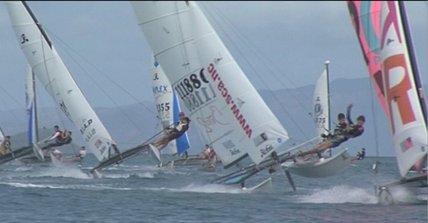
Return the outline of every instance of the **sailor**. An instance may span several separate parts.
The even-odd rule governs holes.
[[[210,154],[211,150],[210,146],[207,144],[206,143],[205,148],[200,155],[200,157],[204,159],[208,159]]]
[[[179,113],[180,121],[176,123],[175,127],[171,128],[169,127],[165,129],[165,135],[161,138],[152,144],[159,150],[159,151],[166,147],[167,144],[171,141],[179,137],[185,133],[189,128],[190,120],[187,116],[186,118],[184,111]]]
[[[274,173],[279,166],[280,165],[280,161],[278,156],[276,152],[277,151],[273,151],[271,154],[271,159],[272,157],[273,163],[271,167],[270,167],[268,171],[270,175],[271,174]]]
[[[4,140],[1,142],[0,149],[0,155],[7,154],[5,153],[12,152],[11,147],[11,137],[9,136],[5,136]]]
[[[85,146],[81,146],[81,147],[80,151],[74,156],[76,157],[78,161],[80,161],[85,157],[87,152],[86,153],[86,149]]]
[[[49,138],[44,141],[46,143],[50,141],[54,141],[53,140],[57,141],[61,140],[64,136],[64,132],[60,130],[58,125],[55,125],[54,128],[54,132]]]
[[[72,138],[71,135],[72,137],[72,132],[70,131],[65,130],[64,133],[64,137],[63,135],[62,139],[59,139],[59,142],[63,144],[67,144],[71,142]]]
[[[358,160],[361,160],[365,158],[365,148],[362,148],[361,152],[358,152],[357,155]]]
[[[321,153],[330,148],[333,148],[338,146],[342,143],[346,141],[350,138],[354,138],[360,136],[364,132],[364,128],[365,118],[363,115],[358,116],[355,124],[353,123],[351,117],[350,119],[351,113],[352,104],[350,104],[347,108],[347,119],[349,124],[348,125],[346,129],[340,132],[339,132],[326,140],[318,144],[312,149],[308,151],[304,152],[299,152],[298,156],[303,156],[315,153]]]
[[[326,139],[335,137],[334,136],[334,135],[341,134],[345,132],[348,126],[348,122],[346,121],[346,117],[344,113],[339,113],[337,117],[338,121],[338,122],[334,130],[334,133],[332,134],[321,134],[322,137]]]

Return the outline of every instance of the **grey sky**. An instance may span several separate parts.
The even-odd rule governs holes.
[[[331,61],[331,79],[367,77],[368,73],[353,29],[345,2],[242,2],[201,2],[200,5],[237,61],[257,88],[267,88],[274,89],[314,84],[323,68],[325,59]],[[92,105],[111,107],[143,101],[152,100],[150,73],[151,65],[151,53],[138,26],[129,2],[67,2],[50,1],[48,2],[28,2],[34,14],[46,29],[60,55]],[[0,87],[2,110],[24,107],[24,86],[26,61],[14,35],[4,2],[0,7],[0,74],[3,80]],[[428,29],[427,2],[406,2],[407,10],[420,69],[425,84],[427,79]],[[48,98],[41,101],[42,106],[52,106],[52,100]]]

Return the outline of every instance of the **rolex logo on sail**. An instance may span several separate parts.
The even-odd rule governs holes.
[[[252,133],[252,129],[241,112],[239,106],[235,102],[229,92],[228,88],[222,80],[219,74],[215,68],[214,64],[210,63],[207,69],[210,75],[214,82],[217,82],[217,88],[232,112],[247,136],[249,138],[251,138]]]

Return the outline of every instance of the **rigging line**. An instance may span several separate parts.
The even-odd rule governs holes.
[[[0,87],[1,90],[20,107],[17,109],[22,109],[22,106],[19,106],[18,100],[15,98],[4,89],[5,88]],[[7,113],[12,113],[13,118],[19,122],[20,122],[20,125],[24,125],[22,124],[26,123],[21,120],[23,119],[19,119],[16,112],[9,112]],[[6,104],[5,97],[1,97],[2,105]],[[25,108],[24,109],[25,111]]]
[[[183,20],[183,16],[181,16],[181,13],[179,10],[178,4],[181,4],[178,2],[176,2],[175,7],[176,7],[176,11],[180,13],[177,13],[177,26],[179,27],[181,38],[183,41],[185,40],[184,35],[183,28],[181,20]],[[183,61],[183,65],[189,72],[191,68],[189,57],[187,49],[188,48],[184,46],[186,45],[182,45],[182,50],[181,52],[186,60],[187,61]],[[206,139],[200,131],[196,131],[198,134],[199,139],[204,143],[208,143],[205,141],[207,140],[210,142],[214,141],[213,140],[212,138],[209,134],[205,135],[208,136],[208,139]],[[197,112],[202,116],[204,116],[204,111],[200,110],[198,111]],[[187,5],[187,9],[185,10],[189,11],[190,9],[190,7],[188,3],[186,3]],[[175,91],[174,88],[173,91]],[[193,12],[188,12],[191,13]],[[171,85],[172,87],[172,82]]]
[[[113,81],[110,77],[103,72],[97,67],[89,61],[87,60],[80,54],[56,35],[52,34],[52,36],[78,56],[78,57],[91,66],[98,72],[101,74],[117,87],[122,90],[129,96],[137,102],[137,104],[141,105],[147,110],[153,114],[155,114],[153,110],[149,108],[140,101],[128,91],[124,88],[120,86],[117,82]],[[123,108],[116,103],[112,98],[112,97],[107,94],[106,90],[100,87],[98,83],[88,70],[87,70],[77,61],[75,57],[74,57],[66,50],[64,50],[65,53],[70,56],[70,57],[80,68],[95,84],[113,103],[120,111],[132,124],[135,128],[139,129],[140,127],[136,125],[136,124],[130,116],[125,113]]]
[[[375,150],[376,154],[375,157],[375,161],[374,165],[377,165],[379,162],[379,148],[378,135],[378,131],[376,123],[377,123],[376,117],[376,113],[374,110],[374,95],[376,95],[376,93],[373,88],[373,86],[374,82],[371,79],[371,77],[369,77],[368,82],[369,80],[370,92],[372,92],[370,99],[371,99],[371,110],[373,118],[373,122],[375,142]],[[374,168],[375,173],[377,173],[377,166],[375,170]]]
[[[280,70],[272,61],[273,60],[269,60],[269,57],[263,56],[263,53],[255,47],[255,44],[252,44],[251,41],[239,32],[236,30],[239,30],[233,23],[228,20],[227,21],[227,16],[221,15],[223,16],[219,16],[224,19],[233,29],[240,37],[242,39],[246,42],[246,47],[252,51],[253,51],[254,55],[258,57],[259,61],[263,63],[263,65],[275,75],[276,80],[278,80],[282,86],[286,86],[288,84],[284,83],[281,77],[285,77],[290,84],[291,82],[291,87],[298,89],[298,87],[288,75],[286,75],[282,74]],[[302,108],[306,107],[302,104],[300,100],[296,100],[296,101]],[[290,92],[289,88],[285,88],[285,89],[291,96],[291,90]],[[313,99],[310,98],[306,98],[308,102],[309,101]],[[214,7],[214,8],[217,12],[221,11]],[[303,97],[304,94],[299,95]],[[274,71],[272,67],[276,69]],[[256,71],[255,74],[259,74]],[[268,66],[268,65],[272,65],[273,66]],[[226,33],[225,31],[222,32]]]
[[[55,93],[51,81],[52,83],[52,80],[51,75],[47,66],[47,61],[45,51],[45,46],[43,43],[44,37],[42,34],[40,38],[42,50],[43,60],[44,69],[46,70],[46,74],[48,78],[49,82],[49,87],[52,94],[55,95]],[[60,122],[63,127],[63,130],[65,130],[65,126],[64,117],[60,114],[60,110],[57,105],[56,107],[55,105],[55,110]],[[51,100],[55,103],[53,104],[57,104],[56,100],[54,100],[51,96]],[[55,57],[59,57],[55,52],[54,55]],[[33,72],[33,68],[31,66],[31,72]],[[53,48],[49,47],[49,50],[50,48],[53,52]],[[48,41],[50,40],[46,39],[44,40]],[[34,97],[37,97],[37,95],[34,95]],[[48,44],[51,46],[49,43]]]
[[[176,21],[179,28],[180,34],[183,41],[183,42],[185,41],[182,24],[181,20],[182,20],[181,12],[179,10],[178,4],[180,4],[180,2],[176,2],[175,7],[176,8],[175,10],[180,13],[175,14],[177,15],[177,19]],[[189,72],[190,70],[190,68],[189,63],[190,65],[189,57],[187,51],[187,47],[186,49],[185,45],[181,45],[180,49],[181,48],[182,49],[181,53],[184,54],[182,58],[185,58],[186,60],[187,61],[183,61],[183,65]],[[189,9],[189,5],[187,10],[188,11]]]
[[[286,106],[281,103],[279,103],[280,101],[277,95],[274,94],[273,91],[267,91],[278,103],[278,104],[294,124],[296,127],[305,138],[309,138],[308,137],[302,129],[295,120],[296,119],[290,118],[292,117],[285,107]],[[268,86],[262,77],[261,79],[260,76],[252,64],[240,49],[239,47],[236,47],[237,51],[242,57],[251,69],[256,75],[259,78],[260,82],[264,84],[264,86]],[[246,40],[237,30],[235,26],[234,26],[229,22],[225,20],[225,21],[231,25],[234,31],[238,34],[238,38],[247,42],[247,43],[250,42]],[[219,24],[220,29],[222,29],[222,31],[225,37],[228,38],[231,43],[234,43],[233,38],[230,37],[224,29],[223,30]],[[262,60],[259,60],[271,71],[272,71],[268,65]],[[209,12],[215,10],[218,14],[218,10],[214,7],[213,6],[214,10],[205,10]],[[257,56],[261,55],[260,51],[253,54]],[[225,15],[220,15],[222,16],[217,16],[224,19],[225,19]],[[300,100],[296,100],[299,104],[303,107]],[[249,47],[247,48],[251,50],[256,51]],[[211,17],[211,18],[216,18],[218,17],[212,16]],[[217,20],[213,19],[214,23],[215,22]],[[249,46],[252,44],[246,44]],[[288,88],[286,91],[289,92]],[[276,79],[280,80],[279,78]],[[276,72],[271,72],[274,73]]]
[[[155,114],[155,112],[151,109],[146,106],[142,102],[123,87],[119,85],[116,81],[112,80],[109,75],[108,75],[88,60],[75,50],[58,36],[52,33],[47,29],[46,29],[49,33],[51,35],[60,43],[77,55],[77,56],[93,68],[104,77],[117,87],[122,90],[139,104],[141,105],[146,109],[153,114]],[[96,79],[92,77],[92,74],[82,67],[84,66],[77,62],[77,60],[66,50],[64,50],[65,53],[71,57],[71,58],[84,72],[88,76],[93,80],[95,80]],[[97,81],[94,81],[96,86],[115,104],[113,105],[117,105],[115,101],[109,96],[108,95],[104,89],[99,86]]]

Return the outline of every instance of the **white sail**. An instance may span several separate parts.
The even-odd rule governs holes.
[[[71,120],[79,131],[91,151],[96,157],[100,161],[108,158],[111,146],[114,142],[94,111],[87,101],[53,46],[47,35],[29,9],[25,2],[20,2],[10,1],[6,3],[13,27],[15,30],[17,38],[22,50],[26,57],[28,62],[37,78],[44,86],[48,93],[52,96],[66,116]]]
[[[2,143],[4,141],[5,137],[3,130],[0,128],[0,143]]]
[[[313,115],[317,136],[320,136],[322,134],[328,134],[330,129],[330,122],[329,117],[330,119],[329,98],[329,90],[328,85],[329,87],[328,72],[328,62],[326,62],[326,67],[317,81],[315,87],[313,98]]]
[[[35,86],[35,82],[34,75],[30,66],[28,66],[27,71],[28,69],[26,80],[25,88],[26,108],[28,120],[28,130],[27,128],[28,136],[28,141],[29,145],[32,145],[38,142],[38,132],[36,108]]]
[[[170,127],[179,121],[179,113],[181,110],[177,97],[169,81],[162,68],[157,61],[154,62],[152,83],[157,112],[163,128]],[[181,154],[188,149],[190,145],[188,137],[187,132],[175,140],[171,141],[168,145],[167,149],[169,150],[171,154]]]
[[[226,168],[239,161],[248,154],[253,162],[257,164],[263,160],[281,144],[289,138],[287,132],[260,96],[231,55],[195,2],[183,1],[165,1],[151,2],[147,1],[137,2],[131,2],[142,30],[157,60],[161,64],[164,71],[185,107],[189,110],[191,119],[191,126],[195,126],[213,147]]]
[[[427,154],[428,150],[428,135],[418,91],[423,89],[418,89],[415,78],[417,74],[415,70],[416,63],[412,63],[409,53],[409,40],[404,31],[402,13],[398,1],[393,1],[382,4],[381,19],[381,48],[382,70],[386,100],[386,106],[389,113],[389,123],[392,130],[393,142],[398,163],[400,175],[404,176],[414,164]]]

